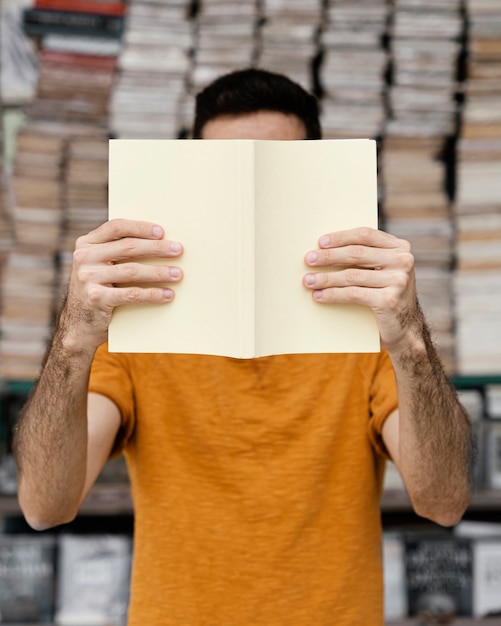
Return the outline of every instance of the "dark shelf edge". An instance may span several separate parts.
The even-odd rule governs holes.
[[[125,484],[99,484],[94,486],[80,508],[80,515],[133,515],[133,506],[129,486]],[[384,514],[388,514],[400,512],[406,513],[412,511],[410,501],[406,493],[400,489],[392,489],[384,492],[381,502],[381,509]],[[486,490],[474,494],[468,510],[477,512],[484,511],[501,511],[501,490]],[[20,515],[20,508],[15,496],[2,495],[0,499],[0,516]]]

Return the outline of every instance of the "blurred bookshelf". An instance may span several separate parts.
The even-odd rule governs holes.
[[[325,138],[370,137],[378,144],[381,227],[411,242],[415,257],[418,294],[448,375],[473,419],[479,450],[474,493],[464,521],[501,524],[501,176],[501,5],[498,0],[335,0],[281,1],[273,0],[177,0],[166,4],[147,0],[3,0],[0,15],[10,57],[1,59],[0,193],[0,484],[0,524],[4,522],[4,535],[23,527],[8,441],[17,414],[36,377],[69,272],[74,240],[106,219],[107,138],[189,138],[195,92],[220,73],[249,64],[289,74],[319,97]],[[81,506],[79,517],[64,531],[91,533],[109,526],[112,535],[132,531],[133,505],[123,466],[100,479]],[[413,513],[406,491],[391,481],[382,493],[381,509],[384,532],[398,533],[396,567],[403,567],[408,528],[433,537],[438,529]],[[437,622],[469,626],[501,623],[501,618],[450,617],[394,619],[387,624],[414,626]],[[93,3],[109,14],[107,19],[86,19],[86,33],[74,31],[75,18],[60,12],[61,5],[92,12]],[[46,10],[52,11],[52,30],[43,22]],[[501,537],[490,543],[495,558]],[[481,541],[471,539],[471,558]],[[455,533],[447,530],[445,542]],[[394,610],[405,614],[403,604]]]

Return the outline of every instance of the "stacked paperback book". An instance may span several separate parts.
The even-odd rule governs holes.
[[[467,64],[467,79],[460,136],[457,153],[457,193],[455,207],[457,269],[455,279],[457,330],[458,374],[483,374],[500,371],[501,360],[501,218],[501,7],[496,0],[470,0],[467,4],[469,20],[469,56]]]
[[[108,190],[107,166],[108,162],[108,142],[105,136],[100,133],[72,137],[67,143],[64,166],[65,180],[63,200],[64,206],[64,226],[62,235],[60,239],[59,254],[58,292],[60,298],[64,297],[64,293],[69,277],[72,261],[72,252],[78,237],[89,232],[107,220]]]
[[[12,190],[13,202],[0,213],[0,253],[3,257],[0,376],[34,378],[70,267],[75,239],[107,219],[107,145],[109,136],[128,139],[189,137],[195,93],[222,72],[255,65],[287,74],[319,95],[325,138],[373,137],[379,139],[379,178],[383,228],[411,242],[416,261],[418,294],[448,371],[465,375],[499,372],[500,255],[501,243],[501,119],[499,110],[501,70],[501,18],[497,0],[357,0],[352,2],[327,0],[232,0],[130,0],[36,0],[24,13],[24,27],[38,47],[39,79],[35,96],[27,110],[27,123],[19,137]],[[29,306],[32,293],[40,305]],[[467,51],[465,73],[460,71]],[[459,120],[460,136],[454,151]],[[461,37],[468,33],[466,48]]]
[[[0,535],[0,613],[2,622],[17,623],[56,623],[60,626],[72,626],[76,624],[92,624],[98,626],[126,626],[128,606],[132,542],[128,535],[80,535],[64,533],[60,535],[44,535],[6,534]]]
[[[385,0],[360,0],[356,2],[331,2],[327,5],[325,17],[320,36],[320,47],[322,51],[322,62],[319,68],[319,80],[322,97],[322,122],[325,137],[366,137],[375,138],[380,136],[386,113],[384,100],[388,55],[383,45],[387,29],[389,6]]]
[[[28,380],[36,376],[49,337],[53,313],[56,270],[54,259],[58,247],[63,218],[62,207],[61,168],[63,153],[63,141],[60,137],[48,135],[31,130],[25,130],[19,134],[13,180],[14,202],[12,209],[12,219],[14,239],[6,259],[2,283],[2,297],[0,353],[0,375],[6,378]]]
[[[384,200],[384,226],[390,233],[410,241],[416,261],[418,295],[432,329],[445,367],[451,372],[455,367],[452,300],[453,231],[450,213],[450,192],[447,165],[448,147],[456,127],[457,68],[461,51],[460,38],[463,28],[460,0],[442,0],[438,2],[407,0],[397,0],[392,18],[390,42],[392,65],[392,80],[388,92],[389,115],[385,128],[381,165]]]
[[[1,298],[1,274],[6,254],[10,247],[12,240],[12,234],[11,221],[8,212],[8,204],[9,206],[7,191],[7,176],[3,162],[3,135],[1,127],[0,130],[0,300]],[[0,303],[0,312],[1,310],[1,301]]]
[[[182,108],[185,98],[191,68],[194,37],[192,21],[190,17],[188,0],[177,0],[167,3],[150,0],[132,0],[128,6],[127,20],[120,54],[118,58],[118,73],[110,104],[110,131],[114,137],[133,138],[175,138],[180,134],[183,126]]]
[[[254,64],[256,55],[258,16],[257,4],[255,0],[243,0],[238,3],[230,0],[202,0],[196,18],[196,39],[195,58],[191,84],[191,93],[196,93],[219,76],[236,69],[246,68]]]
[[[501,567],[501,530],[498,524],[474,522],[461,522],[451,534],[437,529],[433,531],[385,532],[384,539],[385,618],[389,621],[402,619],[410,615],[444,623],[455,622],[457,617],[470,617],[481,618],[499,616],[501,609],[501,597],[499,593],[499,574]]]
[[[20,15],[26,2],[0,2],[0,103],[17,106],[29,102],[33,97],[37,79],[37,60],[33,41],[24,34],[20,24]]]
[[[14,240],[6,261],[2,285],[3,303],[1,316],[2,336],[0,342],[0,376],[8,379],[31,380],[37,377],[60,299],[59,259],[65,265],[68,255],[64,253],[73,249],[75,238],[105,220],[107,207],[106,184],[106,163],[95,159],[96,149],[92,156],[82,157],[85,142],[100,143],[102,156],[107,147],[108,127],[108,103],[112,89],[126,6],[120,1],[36,0],[33,7],[24,11],[23,24],[25,32],[38,40],[39,77],[35,97],[26,109],[27,123],[18,136],[13,173],[12,216]],[[75,209],[82,217],[75,218]]]
[[[314,64],[318,51],[317,39],[322,17],[322,0],[263,0],[261,4],[262,8],[262,26],[260,30],[260,37],[258,65],[267,69],[285,74],[308,90],[312,90],[314,86]]]

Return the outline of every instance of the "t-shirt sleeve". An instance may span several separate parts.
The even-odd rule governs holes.
[[[385,421],[388,417],[398,406],[397,391],[393,367],[389,356],[385,351],[381,351],[376,370],[375,370],[371,386],[370,401],[369,435],[371,442],[377,453],[387,459],[391,458],[382,439],[382,429]]]
[[[102,344],[97,351],[92,364],[88,390],[105,396],[114,402],[120,411],[121,419],[121,425],[110,457],[118,456],[124,449],[134,430],[135,424],[135,407],[133,385],[127,355],[108,352],[108,344]]]

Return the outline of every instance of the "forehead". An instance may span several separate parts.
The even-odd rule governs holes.
[[[247,139],[288,140],[302,140],[306,138],[306,132],[303,122],[295,115],[272,111],[258,111],[258,112],[233,115],[222,115],[207,122],[202,130],[202,139]]]

